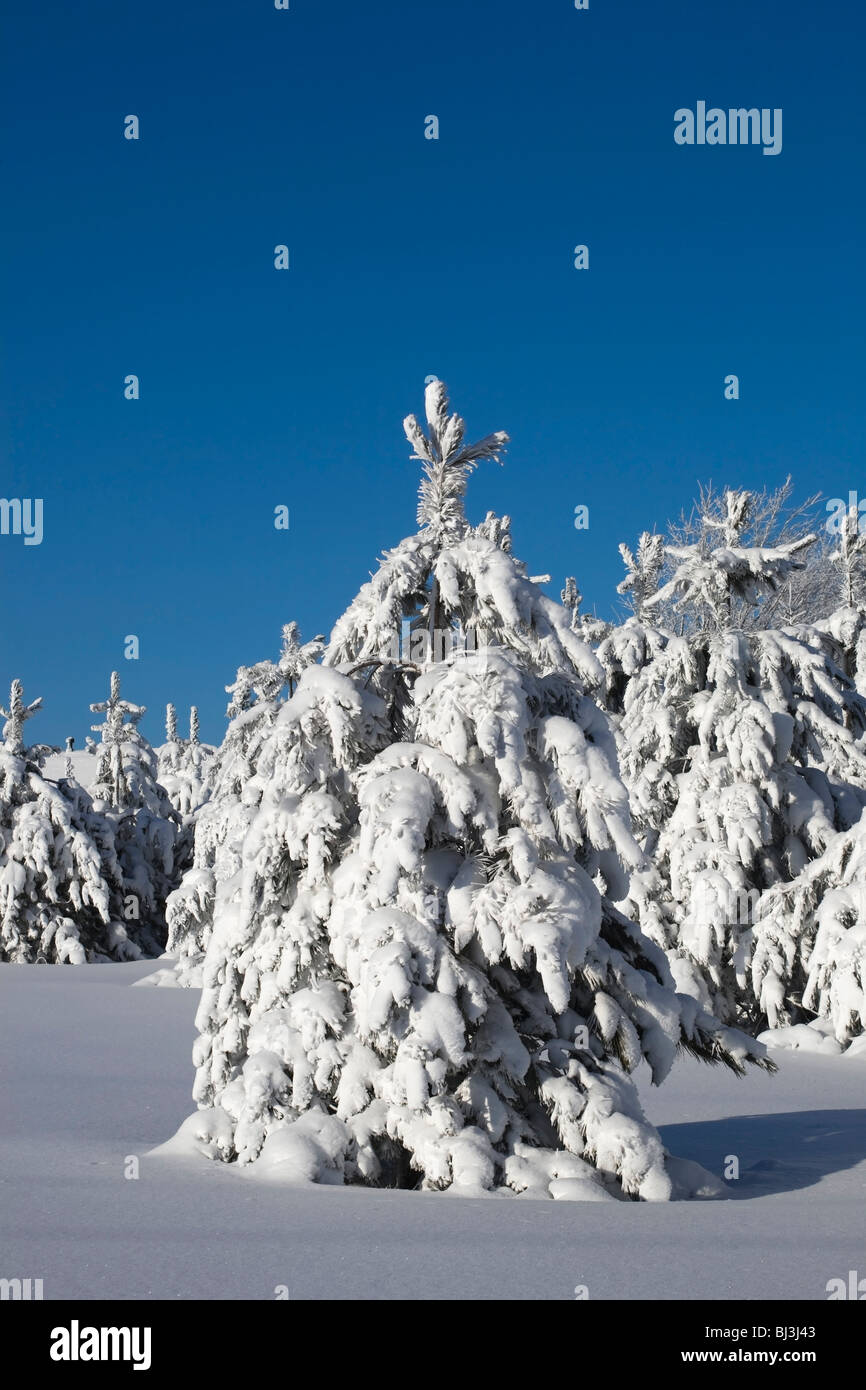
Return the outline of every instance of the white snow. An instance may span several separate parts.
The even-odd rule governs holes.
[[[151,962],[91,967],[0,965],[0,1114],[0,1245],[3,1277],[43,1277],[45,1298],[270,1298],[285,1284],[292,1299],[571,1299],[580,1283],[596,1299],[825,1299],[827,1281],[863,1267],[866,1182],[866,1049],[833,1056],[774,1050],[781,1071],[774,1078],[754,1069],[741,1081],[721,1068],[682,1059],[661,1088],[649,1087],[647,1068],[641,1068],[643,1107],[682,1166],[696,1162],[720,1177],[730,1155],[739,1158],[741,1177],[727,1184],[730,1200],[655,1203],[608,1200],[595,1175],[566,1153],[554,1181],[556,1197],[583,1196],[579,1202],[489,1195],[484,1198],[291,1183],[272,1180],[293,1152],[286,1140],[268,1147],[269,1162],[246,1167],[150,1152],[188,1116],[196,991],[128,988],[158,966]],[[333,1136],[321,1125],[313,1137],[326,1164]],[[472,1193],[476,1156],[462,1155],[467,1192]],[[139,1179],[124,1179],[124,1164],[133,1155],[141,1162]]]
[[[85,750],[76,750],[69,754],[65,752],[51,754],[46,757],[42,767],[43,774],[46,780],[58,781],[67,777],[67,759],[71,758],[73,774],[78,783],[88,791],[95,784],[101,760],[98,755]]]

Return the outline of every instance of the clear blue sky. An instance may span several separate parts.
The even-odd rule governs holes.
[[[238,665],[276,654],[281,623],[295,617],[307,636],[330,628],[386,547],[413,530],[417,475],[400,428],[404,413],[421,410],[424,376],[442,376],[474,436],[502,427],[513,437],[503,470],[487,465],[471,480],[468,514],[511,513],[517,552],[535,572],[574,573],[590,607],[610,613],[621,568],[616,546],[688,505],[698,479],[749,486],[781,481],[790,470],[800,492],[864,493],[864,192],[866,21],[860,0],[595,1],[582,13],[568,0],[294,1],[285,13],[266,0],[2,1],[2,496],[44,498],[44,543],[0,535],[0,692],[17,675],[46,711],[28,730],[34,739],[82,742],[113,666],[121,669],[125,695],[150,707],[143,729],[158,742],[165,701],[200,705],[204,737],[222,738],[226,685]],[[673,112],[697,104],[783,108],[783,153],[769,158],[758,148],[676,146]],[[574,244],[590,245],[590,271],[573,269]],[[290,246],[291,270],[273,269],[275,244]],[[740,401],[723,399],[725,374],[739,374]],[[140,116],[141,140],[123,139],[125,115]],[[140,636],[140,660],[123,660],[123,638]],[[576,504],[590,506],[590,531],[573,529]],[[126,374],[140,376],[141,400],[124,400]],[[290,531],[273,529],[273,508],[290,507]],[[424,139],[426,115],[440,117],[440,140]]]

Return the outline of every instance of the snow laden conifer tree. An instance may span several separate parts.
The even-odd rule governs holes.
[[[616,588],[631,606],[633,614],[623,623],[611,628],[599,645],[597,652],[598,659],[605,672],[605,701],[607,709],[616,716],[623,712],[626,687],[666,645],[667,634],[652,622],[646,606],[657,591],[659,578],[665,559],[663,538],[656,534],[643,531],[634,552],[623,542],[618,548],[626,568],[626,576]]]
[[[157,774],[160,785],[164,787],[176,810],[179,790],[176,778],[176,773],[182,759],[184,748],[184,741],[179,737],[177,725],[177,713],[174,704],[168,703],[166,707],[166,742],[155,750],[157,757]]]
[[[136,726],[146,710],[121,698],[119,673],[112,672],[108,699],[91,705],[91,712],[105,715],[103,723],[92,726],[92,731],[101,735],[96,778],[91,789],[94,810],[109,830],[101,842],[101,851],[112,859],[113,915],[127,923],[127,932],[141,953],[156,956],[165,948],[165,899],[177,884],[179,817],[157,777],[157,755]]]
[[[7,791],[20,782],[20,772],[24,769],[16,767],[13,760],[24,756],[25,750],[23,734],[26,722],[41,709],[42,701],[41,696],[27,705],[24,700],[23,689],[20,681],[16,679],[11,684],[8,710],[0,705],[0,714],[6,721],[3,730],[4,752],[10,760],[4,766],[4,787]]]
[[[768,889],[756,908],[751,963],[753,987],[771,1029],[796,1028],[798,1041],[805,1042],[804,1025],[812,1024],[818,1033],[829,1030],[843,1048],[866,1031],[866,819],[862,815],[850,829],[833,836],[824,854],[804,867],[794,880]],[[823,646],[862,697],[866,697],[866,613],[863,580],[866,569],[866,527],[855,500],[827,524],[839,539],[832,558],[836,565],[842,607],[814,626]],[[848,722],[855,731],[861,726],[852,719]],[[866,784],[861,777],[858,792]]]
[[[569,623],[571,630],[593,648],[608,635],[611,629],[611,624],[592,615],[581,613],[580,608],[583,597],[573,576],[568,576],[560,595],[562,604],[570,616]],[[538,578],[535,582],[543,582]]]
[[[412,416],[404,427],[423,470],[417,532],[389,552],[335,627],[321,664],[310,665],[262,733],[235,884],[216,900],[197,1023],[195,1094],[200,1107],[173,1143],[294,1179],[517,1192],[599,1200],[625,1194],[656,1200],[695,1190],[695,1175],[670,1158],[642,1113],[629,1072],[645,1057],[660,1081],[680,1046],[738,1068],[764,1051],[673,993],[662,954],[609,901],[626,893],[628,870],[639,862],[608,722],[583,686],[601,674],[590,651],[571,630],[567,611],[546,596],[511,554],[509,533],[490,518],[472,528],[462,510],[467,478],[479,461],[497,459],[507,439],[501,432],[467,446],[462,419],[448,412],[444,385],[434,380],[426,393],[427,434]]]
[[[597,648],[597,657],[604,674],[604,686],[597,693],[610,717],[618,738],[630,689],[641,677],[646,668],[660,657],[671,636],[665,627],[653,622],[648,603],[657,590],[665,558],[663,538],[654,533],[643,532],[634,551],[624,543],[618,547],[626,568],[626,576],[616,588],[633,611],[625,621],[612,627]],[[660,762],[649,757],[641,768],[641,775],[629,783],[630,808],[635,825],[654,827],[662,823],[675,805],[672,779]],[[652,714],[662,724],[675,722],[676,713],[660,705]],[[650,852],[655,847],[651,833],[643,847]]]
[[[0,960],[16,963],[79,963],[127,956],[127,934],[111,920],[110,890],[99,845],[99,821],[93,814],[89,796],[74,781],[55,783],[43,775],[37,749],[24,747],[24,725],[41,708],[41,698],[26,704],[19,680],[12,683],[8,708],[0,708],[5,721],[0,756]]]
[[[793,882],[776,885],[763,894],[756,908],[751,965],[754,991],[771,1030],[795,1026],[798,1040],[806,1041],[802,1025],[812,1025],[821,1033],[829,1031],[842,1048],[866,1034],[866,816],[848,831],[835,834],[824,854],[806,866]]]
[[[832,659],[822,634],[808,625],[777,630],[734,626],[739,616],[785,582],[814,538],[807,536],[776,546],[749,546],[741,539],[748,523],[749,493],[728,491],[723,516],[706,518],[706,526],[721,531],[719,546],[668,547],[674,574],[643,607],[648,611],[672,601],[699,608],[706,616],[702,628],[688,623],[685,637],[672,636],[626,690],[620,730],[620,754],[638,830],[651,866],[636,873],[622,908],[637,915],[645,932],[667,950],[677,983],[715,1010],[722,1019],[760,1026],[765,1018],[761,985],[750,968],[754,906],[763,890],[791,880],[828,846],[834,833],[855,824],[866,800],[866,759],[862,742],[866,709],[852,682]]]
[[[262,796],[262,783],[256,778],[257,759],[285,695],[292,696],[303,671],[323,655],[322,637],[302,644],[298,624],[292,621],[283,627],[280,657],[275,663],[265,659],[250,667],[239,667],[234,683],[225,690],[231,697],[226,713],[230,721],[222,746],[214,752],[207,766],[207,799],[196,815],[194,856],[192,865],[167,903],[168,952],[180,962],[172,973],[172,982],[192,987],[200,987],[202,956],[211,934],[218,897],[222,912],[229,914],[239,891],[242,842]],[[197,720],[191,727],[191,745],[197,737]]]
[[[166,706],[166,742],[157,751],[159,780],[181,822],[174,851],[175,883],[179,881],[193,863],[196,824],[198,813],[210,795],[212,772],[216,749],[200,742],[198,712],[194,705],[190,711],[190,734],[188,740],[178,736],[176,711],[173,703]],[[159,972],[153,983],[165,983],[164,972]]]
[[[849,609],[858,606],[862,607],[866,599],[866,518],[861,513],[855,496],[838,517],[829,518],[828,526],[832,526],[838,538],[838,545],[831,557],[837,567],[840,578],[843,604]]]
[[[851,679],[860,695],[866,697],[866,517],[862,517],[855,502],[839,516],[830,519],[827,524],[838,538],[838,543],[831,553],[831,560],[834,566],[838,597],[842,605],[815,626],[825,637],[833,657]]]
[[[197,812],[209,796],[210,790],[211,766],[217,750],[212,746],[200,742],[198,709],[193,705],[190,710],[190,732],[188,740],[178,736],[176,711],[173,703],[166,706],[166,742],[158,751],[158,779],[168,794],[171,803],[184,821],[185,826],[191,826]]]

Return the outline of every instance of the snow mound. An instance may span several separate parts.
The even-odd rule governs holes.
[[[167,954],[159,958],[170,963],[133,982],[131,987],[143,986],[177,988],[200,990],[202,986],[202,978],[203,956],[185,958],[178,960]]]
[[[759,1035],[759,1040],[771,1049],[788,1049],[816,1054],[835,1055],[842,1053],[843,1048],[833,1035],[832,1025],[823,1020],[816,1020],[811,1023],[766,1030]]]

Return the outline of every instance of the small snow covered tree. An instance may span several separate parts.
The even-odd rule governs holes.
[[[766,550],[785,546],[814,533],[819,517],[817,494],[798,503],[793,500],[793,482],[789,476],[781,486],[749,491],[747,509],[734,532],[729,531],[732,518],[728,512],[732,496],[742,496],[741,490],[700,485],[698,498],[688,515],[683,512],[678,521],[668,526],[665,538],[666,572],[677,569],[676,551],[692,548],[705,553],[717,547],[720,534],[735,534],[738,547]],[[797,623],[812,623],[824,617],[834,607],[837,584],[833,574],[832,547],[820,540],[802,548],[796,568],[790,568],[773,589],[762,588],[759,603],[754,603],[748,593],[732,594],[731,625],[742,631],[760,628],[776,629]],[[712,605],[705,605],[696,591],[687,606],[664,600],[653,608],[655,622],[679,636],[713,623]]]
[[[501,432],[467,447],[462,419],[448,413],[445,387],[434,380],[426,394],[427,432],[410,416],[404,426],[423,470],[417,532],[388,553],[335,627],[322,663],[305,668],[293,694],[263,726],[253,776],[244,789],[246,824],[230,889],[217,897],[206,955],[195,1052],[197,1112],[178,1138],[212,1156],[270,1167],[293,1179],[488,1189],[588,1199],[627,1195],[659,1200],[695,1188],[643,1116],[629,1072],[645,1057],[660,1081],[680,1046],[735,1067],[763,1057],[763,1049],[704,1015],[693,1000],[674,994],[663,956],[609,901],[626,892],[629,870],[639,863],[608,720],[583,687],[602,675],[593,655],[570,628],[569,614],[534,584],[488,519],[473,529],[462,510],[467,477],[479,459],[497,459],[507,439]],[[404,623],[414,639],[405,653]]]
[[[302,644],[298,625],[292,621],[283,627],[281,652],[277,662],[262,661],[251,667],[240,667],[234,683],[225,690],[232,696],[226,712],[230,722],[221,748],[210,752],[206,772],[207,797],[196,814],[194,861],[167,903],[168,951],[180,960],[176,980],[186,986],[200,986],[200,964],[212,930],[217,900],[230,904],[237,891],[243,839],[263,790],[256,773],[259,755],[267,734],[279,712],[283,694],[292,695],[304,670],[321,657],[324,648],[321,636]],[[197,710],[191,713],[190,754],[194,762],[198,740]]]
[[[623,712],[626,687],[663,648],[667,640],[667,634],[648,620],[647,603],[657,590],[659,576],[664,562],[664,545],[661,537],[653,533],[643,532],[634,553],[624,542],[619,548],[627,573],[616,589],[631,604],[632,614],[624,623],[609,628],[597,650],[598,659],[605,672],[605,705],[611,715],[618,716]]]
[[[708,515],[705,520],[708,532],[721,533],[722,545],[711,549],[703,544],[666,548],[676,567],[672,578],[650,599],[645,600],[646,607],[655,607],[674,599],[679,607],[689,605],[703,609],[707,617],[706,626],[716,630],[730,630],[734,625],[734,619],[746,610],[759,607],[767,594],[777,593],[791,575],[805,567],[804,553],[814,544],[816,537],[811,533],[779,546],[743,545],[742,534],[748,522],[751,493],[729,489],[724,494],[725,510],[721,516]]]
[[[851,830],[834,836],[823,856],[807,865],[792,883],[775,886],[763,895],[757,907],[751,963],[754,990],[771,1029],[814,1020],[828,1021],[838,1042],[843,1046],[866,1033],[866,818],[862,818]]]
[[[583,597],[573,576],[568,576],[560,595],[563,607],[570,613],[570,628],[590,645],[595,646],[610,632],[610,624],[592,615],[580,613],[580,608]],[[536,577],[533,582],[545,582]]]
[[[580,605],[583,597],[577,585],[574,576],[566,577],[565,586],[561,592],[560,596],[563,607],[570,613],[570,626],[574,631],[578,621]]]
[[[110,826],[116,860],[114,909],[117,915],[133,925],[134,934],[145,954],[159,954],[166,942],[165,901],[179,879],[178,850],[179,815],[172,806],[165,788],[158,781],[157,755],[136,726],[146,710],[121,698],[119,673],[112,672],[109,699],[91,705],[91,712],[105,714],[104,722],[91,728],[101,735],[97,776],[91,791],[95,809]]]
[[[866,603],[866,518],[862,518],[856,500],[848,508],[840,520],[838,530],[838,546],[831,555],[840,575],[843,604],[849,608]]]
[[[160,784],[166,788],[174,804],[171,783],[182,756],[184,742],[178,737],[176,707],[170,702],[166,707],[166,742],[157,750],[157,771]]]
[[[748,518],[749,494],[728,493],[721,517],[709,517],[707,531],[720,532],[721,546],[670,547],[676,567],[671,578],[643,606],[647,612],[676,599],[684,607],[695,604],[706,617],[702,629],[688,622],[686,637],[672,637],[626,689],[620,733],[620,754],[637,826],[652,866],[635,874],[623,909],[637,914],[646,933],[666,949],[679,987],[690,991],[726,1020],[762,1025],[762,1007],[750,987],[751,922],[756,901],[763,890],[792,879],[827,846],[834,833],[855,824],[866,801],[866,757],[862,744],[866,706],[843,671],[834,664],[822,634],[810,627],[742,630],[733,620],[785,582],[811,541],[808,537],[770,548],[738,544]]]
[[[626,576],[617,587],[617,592],[629,598],[635,616],[639,621],[645,617],[644,609],[648,600],[656,595],[658,583],[665,559],[663,538],[655,533],[643,532],[639,538],[638,545],[634,553],[626,543],[621,543],[619,549],[627,571]]]
[[[4,747],[7,753],[13,757],[22,754],[24,749],[23,732],[26,721],[35,715],[41,707],[42,701],[40,697],[27,706],[24,702],[22,685],[18,679],[12,681],[8,710],[0,706],[0,713],[6,721],[3,730]]]
[[[166,801],[164,792],[156,781],[156,764],[152,749],[137,729],[137,724],[146,711],[145,707],[134,705],[120,697],[120,674],[115,671],[111,676],[109,699],[91,705],[91,712],[105,714],[104,723],[91,726],[92,731],[101,735],[99,765],[93,789],[94,795],[109,802],[116,808],[146,806],[157,815],[165,809]]]
[[[831,838],[825,853],[802,868],[793,881],[770,888],[757,905],[750,955],[752,988],[771,1029],[816,1020],[829,1023],[838,1042],[844,1046],[866,1031],[866,820],[856,814],[864,781],[861,767],[848,816],[853,827]],[[845,674],[861,698],[866,697],[866,615],[864,583],[866,568],[866,534],[856,503],[843,512],[837,529],[838,546],[831,557],[837,568],[843,606],[813,628],[829,658]],[[863,728],[859,710],[846,712],[846,725],[857,738]]]
[[[860,695],[866,697],[866,518],[861,517],[857,505],[852,505],[837,519],[835,532],[839,543],[831,552],[837,596],[842,605],[814,624],[814,628],[822,637],[832,658],[851,679]]]
[[[201,742],[197,706],[190,706],[189,734],[178,774],[180,786],[179,809],[183,815],[194,816],[210,795],[213,763],[217,752],[216,747]]]
[[[44,776],[32,749],[24,748],[24,723],[40,709],[41,699],[25,705],[21,683],[14,681],[8,708],[0,710],[6,720],[0,752],[0,960],[16,963],[50,962],[80,964],[90,960],[125,959],[141,954],[121,924],[112,919],[110,896],[111,852],[104,856],[100,843],[107,828],[94,813],[89,795],[72,779],[57,784]]]
[[[193,826],[196,814],[210,794],[211,769],[216,753],[215,747],[200,742],[198,710],[194,705],[190,711],[190,736],[185,740],[178,736],[175,706],[169,703],[166,718],[166,742],[158,751],[158,780],[165,789],[172,805],[181,817],[191,846]]]

